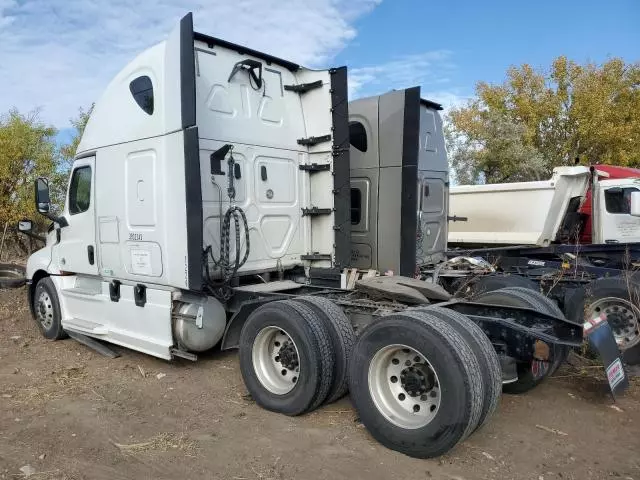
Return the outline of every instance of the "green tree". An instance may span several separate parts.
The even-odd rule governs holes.
[[[460,182],[494,182],[527,180],[548,177],[555,166],[573,164],[578,157],[582,164],[601,163],[640,167],[640,63],[626,64],[622,59],[614,58],[601,65],[592,64],[581,65],[559,56],[548,71],[536,70],[528,65],[509,68],[505,82],[496,86],[481,81],[476,87],[476,97],[465,106],[451,111],[448,117],[447,137],[453,168]]]
[[[87,109],[79,108],[78,115],[76,118],[72,118],[70,122],[75,131],[74,132],[70,142],[60,148],[60,151],[63,163],[63,167],[66,168],[68,174],[82,136],[95,104],[93,104]]]
[[[24,115],[14,109],[5,114],[0,116],[0,223],[3,227],[6,223],[13,224],[25,216],[32,217],[34,202],[34,180],[40,176],[50,176],[56,172],[58,164],[58,158],[55,141],[56,129],[40,121],[38,110]]]

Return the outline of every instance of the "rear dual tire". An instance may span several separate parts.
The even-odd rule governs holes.
[[[494,348],[489,339],[480,327],[463,314],[446,308],[436,306],[420,307],[418,310],[431,314],[446,322],[462,335],[465,340],[472,349],[479,362],[485,393],[482,411],[477,428],[481,428],[496,410],[499,404],[502,388],[502,372],[500,362]]]
[[[329,336],[319,316],[309,307],[296,302],[283,300],[271,302],[256,309],[247,319],[241,331],[239,350],[240,366],[244,382],[252,397],[258,405],[268,410],[294,416],[314,409],[326,399],[333,382],[334,368],[334,353]]]
[[[566,360],[569,350],[566,346],[555,346],[551,349],[549,361],[533,360],[526,362],[518,362],[516,367],[518,377],[516,381],[504,384],[502,388],[503,392],[511,394],[520,394],[525,393],[534,388],[550,375],[555,372],[562,362]],[[526,288],[518,287],[509,287],[480,294],[473,298],[475,302],[534,309],[555,316],[563,316],[561,311],[548,299],[539,293]]]
[[[365,328],[356,342],[349,368],[349,384],[352,401],[364,425],[377,441],[389,448],[416,458],[429,458],[444,454],[473,432],[482,418],[485,400],[484,384],[480,363],[472,348],[455,326],[427,311],[410,310],[402,313],[386,316]]]
[[[240,363],[242,375],[249,392],[258,404],[266,409],[288,415],[299,415],[313,410],[324,403],[332,403],[347,393],[347,367],[355,339],[355,334],[349,320],[340,308],[328,299],[308,296],[285,301],[274,301],[257,308],[247,319],[242,330],[240,340]]]

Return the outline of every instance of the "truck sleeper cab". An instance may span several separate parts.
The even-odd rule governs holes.
[[[404,276],[373,276],[340,290],[340,277],[351,262],[352,193],[346,68],[312,71],[281,59],[196,32],[189,13],[164,42],[143,52],[117,75],[96,104],[81,141],[70,177],[65,208],[60,217],[52,214],[47,181],[36,181],[36,207],[54,223],[45,246],[28,260],[29,300],[34,318],[45,337],[58,340],[67,333],[113,343],[169,360],[177,356],[197,360],[197,353],[215,347],[239,349],[240,366],[246,387],[259,406],[288,415],[302,414],[350,393],[364,426],[385,446],[416,457],[433,457],[451,449],[489,419],[499,403],[503,371],[524,390],[535,387],[545,376],[520,375],[509,365],[501,369],[498,353],[527,366],[536,361],[552,364],[555,346],[579,346],[583,331],[550,310],[530,308],[539,296],[535,291],[524,296],[529,303],[514,305],[453,301],[444,290]],[[380,178],[377,222],[389,224],[389,231],[378,230],[376,241],[404,238],[399,255],[390,247],[401,274],[415,266],[416,243],[420,200],[415,193],[446,192],[446,172],[440,154],[438,167],[422,169],[419,134],[412,133],[413,156],[372,164],[369,181]],[[420,102],[419,90],[408,90],[388,97],[395,116],[438,119],[433,105]],[[436,235],[425,243],[434,258],[443,254],[442,205],[421,209]],[[385,210],[387,201],[402,212]],[[388,103],[382,97],[371,102],[380,106]]]
[[[346,121],[340,123],[339,99],[346,100],[346,70],[315,71],[193,31],[191,16],[186,16],[164,42],[143,52],[117,75],[96,104],[81,141],[70,178],[67,202],[63,215],[69,225],[59,230],[60,240],[40,251],[29,260],[30,273],[48,272],[59,291],[65,327],[170,360],[173,354],[172,304],[178,294],[188,311],[190,302],[205,309],[204,321],[210,323],[211,337],[201,345],[208,349],[220,340],[227,320],[213,299],[202,303],[189,293],[226,287],[216,263],[247,254],[246,261],[233,273],[257,282],[255,275],[301,268],[347,265],[349,224],[340,218],[348,215],[348,189],[340,186],[348,180],[348,160],[331,170],[334,161],[349,154],[333,150],[346,132]],[[235,225],[224,225],[225,212],[232,206],[240,208],[247,223],[240,222],[242,237],[238,251],[234,240],[225,246],[224,238]],[[227,193],[233,182],[234,198]],[[225,145],[228,153],[218,158]],[[344,223],[343,230],[331,228]]]

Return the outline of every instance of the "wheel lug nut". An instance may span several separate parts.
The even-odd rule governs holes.
[[[428,400],[428,396],[424,394],[423,393],[420,397],[421,402],[422,401],[426,401]]]
[[[286,369],[282,369],[281,372],[281,373],[284,377],[287,373],[287,370]]]
[[[420,358],[421,357],[417,356],[415,357],[414,358],[414,362],[416,363],[420,363]]]
[[[399,360],[397,358],[393,358],[392,360],[392,364],[397,365],[399,364]]]
[[[391,376],[390,381],[393,383],[397,383],[398,379],[396,376]]]
[[[410,360],[406,360],[405,363],[406,366],[410,366],[411,365],[411,361]]]
[[[398,396],[398,398],[400,401],[404,401],[406,397],[404,393],[400,393]]]

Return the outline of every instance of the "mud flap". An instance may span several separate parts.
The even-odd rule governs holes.
[[[629,381],[621,359],[621,354],[614,337],[612,329],[606,320],[600,318],[584,323],[584,335],[588,338],[589,344],[599,355],[603,362],[606,373],[609,386],[614,398],[624,393],[629,386]]]

